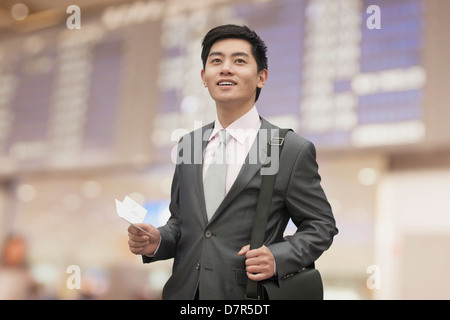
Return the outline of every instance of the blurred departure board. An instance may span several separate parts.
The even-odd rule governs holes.
[[[411,144],[420,144],[427,136],[424,100],[424,89],[429,78],[424,63],[427,3],[422,0],[245,0],[213,0],[204,2],[148,0],[109,6],[90,15],[84,15],[80,30],[69,30],[63,25],[11,37],[0,43],[0,173],[45,169],[114,165],[118,157],[124,161],[168,161],[168,152],[182,134],[215,120],[214,102],[201,82],[201,41],[208,30],[216,25],[230,23],[245,24],[257,31],[268,46],[269,78],[257,104],[261,116],[281,126],[289,126],[315,143],[318,148],[336,150]],[[374,4],[379,8],[380,28],[370,28],[368,22],[374,13],[366,10]]]
[[[50,41],[42,37],[31,37],[24,42],[25,47],[2,60],[1,69],[0,109],[2,113],[0,129],[0,145],[3,163],[21,170],[30,170],[46,168],[64,168],[79,167],[92,151],[97,161],[103,156],[108,156],[114,148],[114,135],[122,66],[122,45],[120,41],[97,41],[88,37],[81,39],[67,38],[58,42]]]
[[[425,126],[423,120],[423,89],[426,83],[426,72],[423,66],[424,33],[425,27],[424,2],[420,0],[374,1],[310,1],[305,12],[306,19],[305,27],[308,31],[305,36],[302,89],[303,93],[300,110],[301,131],[321,147],[337,148],[348,147],[364,147],[414,143],[422,141],[425,136]],[[375,3],[380,9],[380,29],[370,29],[366,23],[370,16],[365,10]],[[336,15],[335,11],[346,12]]]

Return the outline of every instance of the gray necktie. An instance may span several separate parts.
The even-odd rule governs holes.
[[[230,134],[224,130],[220,130],[218,133],[219,145],[214,154],[213,160],[209,166],[204,179],[204,190],[206,207],[208,220],[210,220],[225,196],[226,190],[226,144]]]

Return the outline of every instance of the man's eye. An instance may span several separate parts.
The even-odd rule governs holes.
[[[241,59],[237,59],[236,62],[237,63],[245,63],[245,60]]]
[[[213,63],[219,63],[222,61],[218,58],[216,58],[210,61]]]

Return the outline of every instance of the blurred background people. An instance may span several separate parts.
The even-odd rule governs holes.
[[[34,297],[36,286],[30,272],[26,257],[27,255],[27,245],[26,241],[23,237],[16,235],[11,235],[6,238],[6,240],[2,250],[2,254],[0,264],[0,300],[14,299],[15,300],[29,299]]]

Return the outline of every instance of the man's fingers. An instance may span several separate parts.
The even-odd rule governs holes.
[[[260,281],[265,280],[271,277],[271,276],[264,273],[253,273],[247,272],[247,277],[251,280],[256,281]]]
[[[128,234],[130,239],[137,242],[147,242],[149,240],[149,236],[144,233],[141,234],[143,235],[138,235],[130,233]]]
[[[248,252],[250,248],[250,245],[246,245],[245,247],[244,245],[238,253],[239,256],[246,255]]]
[[[135,226],[131,225],[128,228],[128,242],[129,250],[134,254],[139,255],[153,254],[157,248],[161,239],[159,230],[150,224],[141,223],[137,223]],[[142,228],[143,230],[139,230],[136,226]],[[151,234],[150,235],[143,231],[144,230]]]
[[[246,258],[249,259],[256,258],[262,256],[263,256],[268,253],[266,250],[267,249],[268,251],[267,247],[264,246],[259,248],[250,250],[250,245],[246,245],[245,247],[244,245],[238,253],[238,255],[246,255]]]
[[[142,223],[138,223],[134,225],[136,226],[130,225],[128,228],[128,232],[130,239],[140,242],[144,242],[148,241],[151,237],[157,239],[158,237],[156,234],[158,233],[157,229],[152,226],[152,225]],[[143,231],[137,228],[137,227],[141,228],[147,232]]]
[[[247,259],[253,258],[261,256],[268,254],[268,248],[264,246],[261,247],[256,249],[249,250],[246,255]]]
[[[148,243],[148,241],[135,241],[131,239],[129,239],[128,242],[129,247],[132,248],[141,248],[145,247]]]
[[[146,234],[140,230],[136,228],[131,225],[128,228],[128,233],[132,235],[141,235]]]
[[[144,247],[148,244],[149,240],[149,236],[140,230],[130,225],[128,228],[128,234],[129,238],[128,243],[131,252],[135,253],[139,252]]]
[[[135,254],[140,254],[143,249],[143,247],[132,247],[130,246],[129,248],[132,253]]]
[[[272,254],[268,248],[264,246],[257,249],[249,250],[247,249],[246,253],[246,258],[245,262],[247,274],[248,278],[255,281],[259,281],[270,278],[274,275],[274,259]]]
[[[263,246],[257,249],[250,250],[250,244],[242,247],[238,254],[239,256],[245,255],[246,257],[245,264],[248,278],[254,281],[259,281],[267,279],[273,276],[274,272],[273,265],[273,256],[270,251],[267,247]]]
[[[147,234],[141,230],[140,229],[135,227],[135,226],[137,226],[150,233],[151,233],[149,229],[152,229],[148,226],[150,225],[142,224],[134,224],[136,225],[134,226],[132,225],[131,224],[128,228],[128,232],[131,234],[138,235],[142,236]]]

